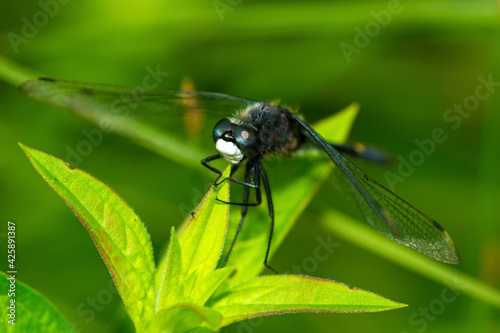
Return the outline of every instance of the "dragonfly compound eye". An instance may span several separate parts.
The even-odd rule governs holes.
[[[244,125],[240,125],[233,128],[233,134],[236,141],[239,147],[245,156],[250,157],[254,156],[260,152],[261,145],[259,138],[256,133],[254,129],[248,126]]]
[[[224,118],[217,122],[217,123],[214,128],[213,134],[213,138],[214,142],[218,142],[216,141],[221,138],[225,133],[230,132],[232,128],[232,124],[228,118]]]

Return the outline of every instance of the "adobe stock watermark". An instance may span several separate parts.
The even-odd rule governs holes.
[[[193,193],[192,206],[187,205],[182,203],[178,207],[182,218],[186,218],[188,215],[193,213],[193,209],[194,211],[202,201],[205,196],[213,186],[213,182],[211,182],[204,185],[205,192],[200,191],[198,188],[193,188],[192,191]]]
[[[389,171],[384,172],[385,179],[389,189],[394,192],[396,184],[405,182],[407,178],[414,174],[416,167],[423,165],[426,160],[435,152],[438,145],[444,143],[448,138],[447,131],[459,129],[465,119],[469,118],[471,114],[478,110],[482,102],[488,99],[495,91],[500,86],[500,82],[494,82],[491,74],[486,78],[480,75],[477,79],[479,83],[474,90],[474,93],[464,98],[463,102],[454,104],[452,108],[446,109],[442,116],[444,122],[449,125],[449,129],[446,130],[440,127],[433,129],[428,137],[420,140],[415,138],[414,142],[416,147],[407,157],[400,155],[398,156],[399,164],[397,170],[397,174]]]
[[[260,327],[264,323],[264,319],[261,315],[260,317],[256,317],[245,320],[239,323],[236,332],[239,333],[250,333],[254,332],[254,330]]]
[[[459,289],[457,279],[456,279],[450,283],[446,283],[447,287],[443,288],[440,293],[439,296],[430,301],[427,306],[420,306],[418,310],[413,312],[409,317],[409,324],[414,328],[414,332],[423,333],[428,327],[430,323],[435,322],[440,315],[444,313],[448,305],[456,301],[462,293]],[[399,333],[411,333],[408,331],[403,331]]]
[[[327,235],[325,239],[319,236],[316,238],[318,245],[314,248],[312,256],[304,258],[300,265],[294,265],[288,270],[283,273],[284,274],[302,275],[311,274],[318,269],[319,263],[327,260],[341,245],[340,243],[332,242],[331,235]],[[239,323],[236,331],[239,333],[252,333],[263,324],[263,317],[256,317],[248,320],[245,320]]]
[[[120,298],[118,291],[114,283],[113,279],[110,279],[107,288],[104,288],[98,291],[94,297],[87,297],[85,301],[81,302],[76,308],[76,312],[79,316],[83,317],[85,322],[88,323],[92,322],[95,318],[97,313],[102,312],[106,306],[110,304],[113,300],[116,297]]]
[[[99,123],[99,128],[95,128],[91,130],[83,130],[82,133],[85,138],[79,141],[75,149],[68,145],[66,147],[67,154],[66,161],[68,163],[73,167],[77,166],[82,162],[84,157],[88,157],[92,152],[94,148],[100,145],[103,141],[105,132],[106,133],[112,132],[114,128],[112,123],[105,119],[104,119]],[[134,109],[140,107],[140,102],[144,99],[144,95],[138,94],[132,98],[127,95],[122,95],[118,97],[110,103],[109,108],[111,113],[117,116],[126,116]],[[141,86],[134,87],[140,89],[153,89],[157,88],[169,74],[168,72],[162,72],[158,63],[155,69],[147,65],[145,69],[147,73],[143,78]]]
[[[41,0],[37,2],[41,10],[36,11],[31,17],[22,16],[21,20],[23,24],[20,30],[20,34],[13,32],[8,32],[7,37],[16,55],[19,51],[19,47],[23,44],[26,44],[38,35],[39,31],[49,23],[50,19],[55,17],[59,12],[61,5],[67,5],[71,0]]]
[[[360,54],[362,50],[368,47],[372,39],[376,37],[381,33],[382,29],[388,26],[391,22],[394,15],[398,15],[404,10],[400,0],[389,0],[387,3],[386,8],[378,11],[372,10],[369,14],[374,18],[365,24],[363,28],[356,26],[353,29],[355,33],[352,44],[345,42],[341,42],[339,46],[348,64],[351,63],[353,54]]]
[[[219,17],[219,18],[222,22],[224,20],[224,16],[226,12],[230,12],[234,11],[234,8],[240,5],[243,1],[244,0],[214,0],[212,3],[216,12]]]
[[[303,259],[300,265],[294,265],[288,270],[283,273],[285,274],[302,275],[311,274],[317,270],[320,263],[327,260],[331,256],[335,250],[339,248],[341,244],[339,243],[332,242],[331,235],[327,235],[325,239],[318,236],[316,240],[318,244],[313,251],[313,255],[307,257]]]

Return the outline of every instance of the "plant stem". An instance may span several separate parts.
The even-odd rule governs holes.
[[[0,56],[0,79],[1,79],[13,85],[17,86],[26,81],[40,76],[30,69],[29,69],[17,64],[11,60],[7,58]]]
[[[348,216],[330,209],[327,209],[322,219],[324,225],[334,234],[373,252],[389,260],[447,286],[457,294],[463,293],[500,308],[500,291],[475,278],[444,264],[432,260],[408,248],[399,245],[379,234],[368,226]]]

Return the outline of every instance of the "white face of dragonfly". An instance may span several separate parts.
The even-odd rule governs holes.
[[[216,144],[216,148],[222,156],[224,159],[233,164],[237,164],[241,162],[243,160],[244,156],[240,149],[237,147],[235,143],[226,141],[221,138],[217,140]]]

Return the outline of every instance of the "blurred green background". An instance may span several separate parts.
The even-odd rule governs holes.
[[[493,1],[402,1],[396,6],[391,1],[156,1],[22,1],[2,3],[0,13],[0,54],[50,77],[131,86],[140,86],[149,66],[169,73],[160,88],[177,89],[183,77],[190,76],[200,90],[221,92],[263,100],[279,98],[287,105],[299,106],[302,112],[311,123],[357,100],[362,109],[351,135],[352,140],[375,143],[406,159],[417,147],[414,140],[430,139],[433,129],[442,128],[448,137],[404,182],[396,184],[397,193],[443,224],[454,240],[463,260],[456,268],[500,287],[500,173],[500,88],[466,114],[455,130],[443,117],[455,104],[461,105],[475,95],[479,76],[500,82],[499,2]],[[85,137],[82,131],[96,128],[62,110],[44,106],[19,94],[14,86],[0,80],[0,218],[3,249],[7,220],[17,221],[17,278],[47,296],[82,332],[126,332],[131,326],[118,296],[107,298],[110,276],[88,234],[67,206],[34,170],[18,146],[17,141],[64,159]],[[500,332],[500,311],[464,295],[449,294],[445,287],[331,235],[338,248],[309,275],[337,280],[409,304],[406,309],[374,314],[299,314],[267,317],[227,326],[222,332],[471,332]],[[197,171],[161,157],[113,134],[108,134],[78,166],[109,185],[130,204],[146,224],[157,254],[166,242],[172,225],[178,226],[184,218],[179,207],[195,207],[213,177],[209,172]],[[325,184],[270,263],[282,272],[312,256],[319,236],[327,238],[325,229],[316,221],[324,205],[332,205],[333,187]],[[360,165],[364,171],[387,186],[383,168]],[[347,56],[340,48],[349,44],[353,52]],[[367,30],[372,35],[364,39],[359,32]],[[398,173],[398,164],[387,170]],[[5,271],[6,260],[1,261],[0,268]],[[457,296],[446,303],[443,297]]]

